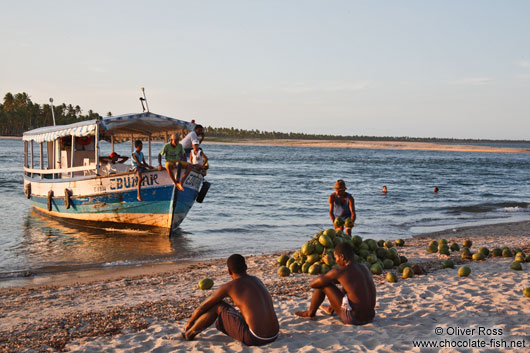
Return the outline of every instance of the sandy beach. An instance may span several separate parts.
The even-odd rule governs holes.
[[[182,341],[179,334],[193,309],[212,292],[197,289],[198,278],[209,277],[215,280],[214,289],[229,279],[224,260],[217,260],[187,264],[166,264],[136,268],[114,269],[108,273],[71,275],[42,284],[0,290],[0,350],[10,352],[30,350],[41,351],[110,352],[230,352],[253,351],[263,352],[372,351],[400,352],[425,350],[414,346],[428,340],[435,342],[486,342],[496,347],[463,349],[470,352],[497,351],[513,351],[509,344],[525,344],[527,350],[530,345],[530,299],[521,294],[524,287],[530,287],[530,264],[523,265],[523,271],[512,271],[509,266],[513,258],[490,258],[481,262],[462,260],[457,252],[450,255],[457,265],[455,269],[442,269],[441,262],[446,256],[427,253],[425,249],[430,240],[443,238],[460,243],[465,239],[472,239],[474,252],[483,245],[492,248],[498,246],[519,247],[530,254],[530,221],[507,224],[456,229],[409,239],[399,251],[412,263],[421,265],[427,273],[405,280],[399,279],[397,283],[387,283],[382,275],[374,276],[377,290],[376,319],[366,326],[344,326],[333,316],[328,316],[319,310],[315,321],[296,317],[293,312],[306,309],[310,296],[309,281],[315,277],[305,274],[297,274],[284,278],[277,277],[276,254],[247,257],[249,272],[261,278],[272,294],[281,327],[280,338],[268,346],[249,348],[222,334],[212,326],[191,342]],[[457,277],[457,269],[464,262],[473,270],[468,278]],[[467,334],[456,335],[456,328],[469,329]],[[452,351],[456,349],[438,349],[434,351]]]
[[[309,140],[287,139],[261,139],[233,140],[224,142],[220,139],[219,141],[204,141],[208,144],[254,145],[257,146],[278,146],[332,148],[380,149],[406,150],[441,151],[464,152],[501,153],[530,153],[530,149],[526,148],[516,148],[502,147],[484,146],[460,144],[452,144],[421,142],[383,141],[358,141],[336,140]]]

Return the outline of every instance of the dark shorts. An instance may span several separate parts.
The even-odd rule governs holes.
[[[343,305],[341,306],[341,310],[337,313],[339,317],[344,324],[351,325],[364,325],[371,322],[372,321],[374,316],[375,316],[375,311],[369,320],[361,321],[357,320],[355,316],[355,312],[351,307],[351,305],[349,308],[344,305],[344,299],[343,301]]]
[[[248,346],[261,346],[272,342],[276,340],[277,336],[267,339],[261,339],[253,335],[240,312],[228,305],[223,305],[223,308],[218,316],[216,323],[216,328],[225,334],[241,342]]]
[[[140,174],[148,170],[146,167],[140,166],[138,166],[134,169],[135,173]]]

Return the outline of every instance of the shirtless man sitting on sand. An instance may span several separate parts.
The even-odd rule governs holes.
[[[187,340],[192,340],[198,334],[216,321],[216,328],[227,335],[249,346],[260,346],[273,342],[278,337],[279,325],[277,317],[275,313],[271,296],[263,284],[257,277],[251,276],[246,273],[247,268],[244,257],[238,254],[233,254],[227,259],[228,272],[233,280],[223,285],[195,310],[189,320],[182,335]],[[238,308],[240,312],[222,300],[229,296]]]
[[[356,263],[354,261],[353,249],[349,243],[340,243],[335,247],[334,255],[339,268],[330,271],[312,281],[310,285],[314,290],[309,310],[295,313],[297,316],[313,318],[327,295],[331,307],[321,306],[326,313],[331,314],[335,311],[339,316],[341,320],[344,324],[355,325],[363,325],[372,321],[375,315],[376,293],[374,282],[371,274],[365,265]],[[334,283],[339,282],[342,286],[342,292]]]

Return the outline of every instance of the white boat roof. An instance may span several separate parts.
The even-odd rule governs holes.
[[[101,127],[100,132],[100,138],[104,138],[112,136],[118,141],[127,139],[133,136],[139,137],[144,136],[150,136],[154,138],[163,138],[172,133],[184,130],[192,130],[195,124],[177,119],[148,112],[143,113],[127,114],[115,116],[105,117],[100,120],[90,120],[67,125],[52,126],[44,127],[25,132],[22,139],[26,141],[46,142],[50,142],[65,136],[74,136],[78,137],[95,135],[96,127],[99,122]]]

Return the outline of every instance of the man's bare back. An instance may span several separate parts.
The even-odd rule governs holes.
[[[340,268],[334,269],[312,281],[310,285],[314,290],[309,310],[295,313],[297,315],[303,317],[314,317],[318,309],[326,297],[327,297],[331,305],[331,309],[322,307],[328,313],[335,311],[344,323],[349,324],[361,325],[370,322],[375,316],[376,291],[372,276],[368,269],[364,265],[355,263],[353,259],[353,250],[348,243],[340,243],[335,249],[335,259]],[[334,284],[338,282],[342,285],[343,290],[341,290]]]
[[[250,346],[268,344],[277,338],[279,331],[279,324],[275,312],[271,296],[263,284],[257,277],[251,276],[246,273],[247,268],[244,259],[241,255],[234,254],[227,260],[228,271],[232,278],[230,282],[223,285],[194,311],[185,328],[183,336],[186,340],[192,340],[199,333],[215,322],[218,330]],[[223,300],[229,296],[240,310],[238,311]]]

